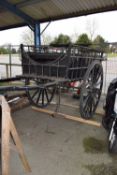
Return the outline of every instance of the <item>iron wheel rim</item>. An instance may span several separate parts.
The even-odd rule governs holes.
[[[87,71],[84,78],[83,83],[81,87],[80,102],[80,109],[81,117],[85,119],[89,119],[93,117],[93,113],[94,114],[96,109],[99,102],[100,97],[101,95],[103,83],[103,71],[102,64],[100,62],[96,61],[94,62],[93,62]]]

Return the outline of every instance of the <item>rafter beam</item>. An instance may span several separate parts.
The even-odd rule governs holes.
[[[0,31],[7,30],[13,28],[15,28],[27,26],[27,24],[26,23],[22,23],[20,24],[15,24],[7,26],[0,27]]]
[[[25,0],[21,2],[14,4],[18,7],[22,7],[34,4],[39,3],[47,0],[27,0],[29,1]]]
[[[26,23],[30,24],[34,24],[35,22],[35,20],[26,14],[17,7],[15,6],[17,5],[14,5],[5,0],[0,0],[0,5],[7,9],[16,15],[23,19]]]

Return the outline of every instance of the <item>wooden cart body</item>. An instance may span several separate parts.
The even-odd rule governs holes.
[[[38,77],[50,79],[64,79],[66,82],[66,79],[71,81],[75,81],[83,79],[86,72],[91,63],[96,60],[102,61],[103,57],[103,53],[100,51],[95,50],[90,48],[81,46],[70,45],[64,46],[66,45],[60,46],[42,46],[38,48],[36,48],[33,46],[23,46],[22,44],[21,49],[22,57],[22,61],[23,75],[29,75],[27,76],[34,75],[35,77],[39,76]]]

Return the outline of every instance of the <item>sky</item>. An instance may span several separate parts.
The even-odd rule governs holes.
[[[62,20],[52,22],[46,30],[45,33],[45,35],[49,35],[53,38],[61,33],[66,34],[72,37],[75,37],[81,34],[81,33],[85,33],[89,34],[88,28],[87,26],[94,21],[95,23],[95,36],[99,34],[100,35],[107,41],[110,42],[117,42],[117,11],[115,11],[111,12],[101,13],[97,14],[80,17]],[[0,31],[0,45],[8,44],[10,43],[14,45],[18,45],[22,43],[23,33],[27,31],[27,27],[20,27],[22,28],[13,29],[2,31]],[[46,22],[45,24],[41,24],[41,31],[46,26]]]

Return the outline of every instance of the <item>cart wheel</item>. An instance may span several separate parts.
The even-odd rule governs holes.
[[[87,70],[85,75],[83,81],[81,88],[80,101],[80,109],[81,117],[85,119],[89,119],[93,117],[93,113],[94,114],[98,104],[101,94],[103,83],[103,70],[102,65],[100,61],[95,61],[91,63],[91,64]]]
[[[43,108],[47,106],[52,100],[54,96],[55,92],[55,88],[54,86],[52,87],[44,87],[42,83],[42,82],[36,81],[38,80],[36,80],[30,81],[30,84],[37,84],[35,85],[39,84],[39,86],[42,84],[42,88],[39,88],[35,90],[27,90],[27,95],[29,100],[31,104],[36,106],[39,107]]]

